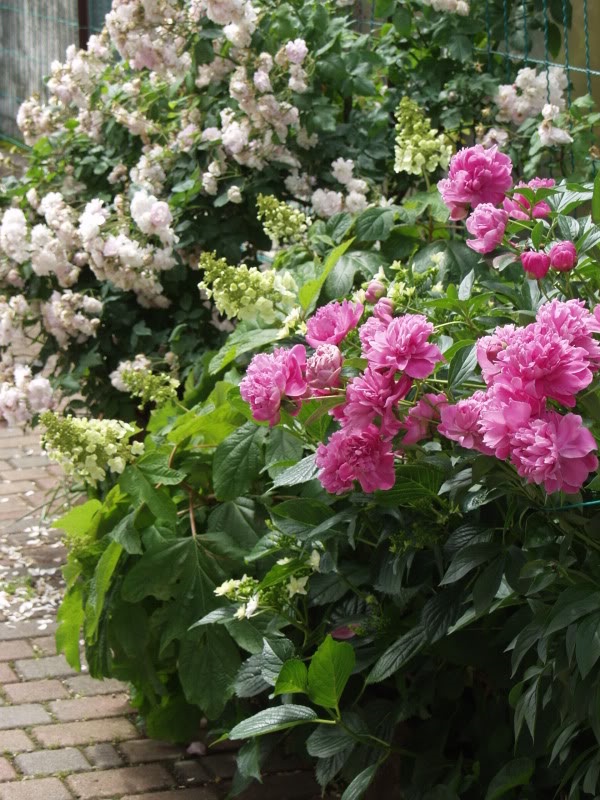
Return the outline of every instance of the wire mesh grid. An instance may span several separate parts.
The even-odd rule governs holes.
[[[9,0],[0,0],[0,136],[20,138],[16,121],[16,115],[20,104],[33,93],[43,91],[43,76],[48,74],[51,63],[55,60],[63,60],[67,46],[85,41],[90,34],[101,29],[106,12],[110,9],[111,0]]]

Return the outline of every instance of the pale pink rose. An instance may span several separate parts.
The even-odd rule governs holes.
[[[589,430],[583,426],[581,417],[572,413],[562,416],[554,411],[548,411],[543,418],[534,419],[515,433],[512,439],[511,461],[515,466],[519,475],[536,484],[543,484],[546,491],[550,493],[561,491],[571,494],[579,491],[590,473],[598,469],[598,458],[591,452],[597,449],[597,444]]]
[[[337,417],[344,427],[356,429],[366,428],[370,423],[378,421],[382,435],[386,437],[393,437],[400,428],[400,423],[395,413],[399,402],[409,393],[413,381],[404,374],[397,382],[394,377],[394,370],[384,371],[378,371],[369,366],[364,374],[355,378],[348,384],[346,392],[346,402],[343,407],[341,416]]]
[[[448,177],[438,182],[438,188],[444,202],[450,210],[450,217],[454,220],[462,219],[467,216],[469,206],[475,207],[482,203],[489,203],[496,205],[503,201],[507,190],[512,186],[512,163],[509,157],[502,153],[494,146],[487,149],[481,145],[462,149],[454,155],[450,163]]]
[[[349,331],[356,327],[364,309],[361,303],[352,304],[347,299],[340,302],[334,301],[318,309],[316,313],[307,321],[306,341],[314,348],[321,344],[333,344],[337,345],[345,338]]]
[[[315,394],[320,395],[327,394],[329,390],[340,385],[340,375],[343,362],[343,357],[341,352],[336,345],[328,344],[323,344],[318,346],[315,353],[307,359],[306,378],[310,390]]]
[[[468,449],[474,449],[486,454],[493,454],[492,450],[484,444],[481,426],[481,418],[487,399],[487,394],[482,391],[476,391],[472,397],[464,399],[453,405],[447,404],[441,406],[440,411],[441,423],[438,427],[438,432],[447,438],[457,442],[462,446]]]
[[[363,430],[343,429],[333,434],[327,444],[319,444],[316,456],[316,464],[319,469],[319,479],[326,490],[333,494],[342,494],[352,490],[357,480],[363,491],[369,493],[379,490],[391,489],[395,481],[394,458],[391,442],[383,439],[377,427],[371,424]]]
[[[471,249],[479,253],[484,254],[491,252],[501,244],[508,220],[508,213],[502,209],[498,209],[490,203],[482,203],[476,207],[467,220],[466,227],[469,233],[477,238],[469,239],[465,242]]]
[[[287,400],[286,409],[292,414],[298,413],[301,403],[300,398],[306,393],[307,387],[304,371],[306,364],[306,353],[303,345],[297,345],[289,350],[280,348],[269,354],[259,354],[253,358],[240,385],[240,395],[251,406],[253,418],[258,421],[268,421],[271,426],[279,422],[281,405]]]
[[[419,400],[409,411],[402,425],[405,428],[406,432],[402,440],[402,445],[411,445],[430,437],[436,426],[435,424],[440,420],[440,408],[449,402],[447,398],[444,394],[425,393]]]
[[[576,266],[578,259],[577,250],[574,244],[569,241],[563,241],[557,243],[552,246],[549,252],[550,262],[551,267],[559,271],[568,271],[572,269]]]
[[[379,328],[374,326],[363,337],[361,329],[361,341],[363,345],[363,354],[369,361],[371,365],[377,368],[390,369],[402,371],[412,378],[426,378],[432,373],[436,363],[444,359],[438,346],[427,341],[435,328],[424,316],[408,314],[394,319],[387,325],[382,321]]]
[[[550,266],[550,258],[546,253],[530,250],[521,254],[520,259],[524,270],[528,276],[539,280],[545,277],[549,270]]]
[[[550,214],[551,209],[547,202],[543,201],[536,202],[531,211],[531,203],[525,196],[520,193],[514,193],[511,198],[507,197],[503,202],[503,207],[508,213],[511,218],[522,220],[544,218]],[[516,185],[516,189],[526,187],[534,190],[542,188],[552,188],[556,185],[554,179],[549,179],[535,178],[527,183],[521,182]]]

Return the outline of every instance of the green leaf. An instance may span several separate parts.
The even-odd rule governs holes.
[[[495,776],[490,783],[488,789],[485,800],[496,800],[508,793],[512,789],[518,786],[528,785],[534,770],[534,763],[530,758],[522,757],[513,760],[506,764]]]
[[[342,796],[341,800],[358,800],[362,798],[372,781],[376,773],[378,765],[376,764],[368,767],[358,774],[344,792]]]
[[[406,505],[411,506],[426,498],[437,498],[443,479],[443,474],[431,464],[401,464],[396,469],[396,483],[390,491],[376,492],[375,496],[378,505],[389,507],[394,507]]]
[[[299,300],[303,311],[307,311],[317,299],[328,277],[340,259],[355,239],[349,239],[338,246],[328,256],[318,277],[305,283],[299,291]]]
[[[327,708],[337,708],[342,694],[354,668],[355,662],[354,650],[349,643],[335,641],[329,634],[311,659],[308,671],[308,693],[313,702]]]
[[[532,230],[531,235],[532,243],[535,249],[539,250],[543,240],[545,228],[545,226],[542,220],[539,220]]]
[[[317,468],[315,464],[315,455],[313,454],[304,458],[296,464],[288,468],[274,479],[273,484],[274,488],[281,486],[290,486],[305,483],[315,478],[317,473]]]
[[[70,510],[67,514],[52,523],[51,527],[61,529],[66,533],[72,535],[80,535],[86,532],[94,524],[96,528],[101,517],[99,513],[102,507],[102,503],[96,499],[92,499],[81,505],[76,506]]]
[[[147,735],[159,740],[186,743],[194,740],[200,726],[201,713],[198,707],[188,704],[183,696],[180,694],[174,697],[166,697],[160,705],[153,707],[145,717],[145,723]]]
[[[463,346],[453,357],[448,370],[448,385],[451,390],[459,388],[468,378],[472,376],[478,363],[477,359],[476,344]]]
[[[265,637],[262,655],[261,673],[264,680],[272,686],[275,686],[284,662],[292,658],[294,653],[294,647],[291,641],[287,639],[279,639],[267,640]]]
[[[306,666],[303,662],[298,659],[291,659],[284,663],[277,679],[274,690],[274,695],[290,693],[306,693],[308,686],[308,674]]]
[[[123,472],[119,481],[121,489],[132,496],[136,501],[145,503],[157,519],[166,521],[174,525],[177,521],[177,508],[165,490],[159,489],[152,485],[138,467],[130,464]]]
[[[212,359],[209,365],[209,372],[212,376],[217,373],[239,356],[247,352],[260,349],[266,345],[271,343],[277,340],[281,333],[281,328],[271,328],[273,329],[254,330],[248,331],[242,330],[236,331],[229,336],[225,344]]]
[[[199,706],[209,719],[216,719],[223,711],[234,690],[234,683],[241,663],[237,648],[228,633],[217,625],[206,629],[201,638],[189,637],[181,644],[178,661],[178,671],[181,684],[188,702]]]
[[[355,227],[356,238],[360,241],[381,241],[387,239],[394,224],[395,212],[389,208],[382,208],[374,207],[366,210],[359,215],[356,220]]]
[[[365,683],[369,684],[381,682],[407,664],[424,646],[426,639],[424,631],[422,627],[418,626],[407,632],[388,648],[378,660],[368,676]]]
[[[271,684],[266,682],[262,676],[262,666],[263,660],[261,654],[254,654],[244,662],[240,668],[236,677],[234,687],[236,696],[242,698],[252,697],[270,689]]]
[[[79,671],[81,670],[80,651],[79,641],[85,614],[83,604],[83,588],[81,583],[77,583],[65,594],[57,615],[59,625],[56,634],[56,645],[58,651],[64,653],[66,659],[70,666]]]
[[[186,478],[185,473],[179,470],[173,469],[168,466],[168,456],[157,453],[150,453],[137,462],[137,465],[148,480],[154,483],[160,483],[164,485],[176,485]]]
[[[353,250],[342,256],[325,282],[325,289],[327,297],[332,299],[342,297],[350,292],[354,284],[356,274],[358,273],[365,279],[373,277],[382,265],[382,255],[372,250]]]
[[[215,452],[213,463],[213,480],[215,494],[219,500],[232,500],[247,492],[252,482],[259,475],[262,458],[262,444],[266,435],[266,430],[248,421],[221,443]]]
[[[582,617],[600,609],[600,592],[580,587],[570,590],[566,590],[561,596],[550,613],[548,625],[546,629],[546,635],[550,635],[568,626]]]
[[[461,301],[465,301],[469,299],[471,295],[472,290],[475,279],[475,271],[471,270],[462,280],[459,286],[458,291],[458,299]]]
[[[595,177],[594,182],[592,200],[592,219],[596,224],[600,223],[600,171]]]
[[[101,615],[104,610],[104,601],[111,584],[113,576],[123,550],[122,545],[111,541],[98,561],[89,589],[85,611],[85,636],[89,643],[95,640]]]
[[[581,621],[577,628],[576,639],[576,658],[578,667],[582,677],[585,679],[592,669],[600,657],[600,614],[595,614]]]
[[[231,740],[249,738],[287,729],[311,722],[318,718],[316,712],[308,707],[291,704],[266,709],[243,721],[234,727],[228,735]]]
[[[121,545],[126,552],[130,554],[142,554],[143,550],[142,548],[140,534],[136,528],[134,523],[136,512],[132,512],[120,520],[117,524],[109,533],[110,538],[115,542]]]
[[[499,545],[494,542],[481,542],[466,547],[460,550],[454,557],[440,584],[442,585],[450,584],[459,580],[481,564],[487,562],[498,553]]]
[[[354,744],[355,741],[347,731],[339,725],[333,726],[320,725],[311,733],[306,742],[306,746],[308,754],[314,757],[323,758],[327,758],[343,751]]]
[[[287,467],[294,465],[301,460],[303,451],[303,441],[285,429],[280,427],[275,427],[270,432],[267,440],[265,464],[268,469],[270,477],[274,478],[279,474]]]
[[[151,596],[164,600],[168,599],[176,594],[174,586],[181,577],[187,562],[192,559],[195,563],[197,546],[193,538],[162,541],[149,548],[127,573],[123,582],[121,591],[124,599],[129,602],[138,602],[146,597]]]

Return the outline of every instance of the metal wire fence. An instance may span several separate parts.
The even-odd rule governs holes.
[[[20,138],[15,119],[20,103],[33,93],[43,91],[43,76],[48,74],[52,61],[64,59],[65,51],[69,44],[84,44],[90,34],[101,29],[105,13],[110,9],[111,0],[0,0],[0,136]]]

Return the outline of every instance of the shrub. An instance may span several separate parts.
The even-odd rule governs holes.
[[[291,245],[278,254],[279,267],[293,274],[302,308],[296,319],[259,332],[242,322],[209,366],[218,381],[199,390],[188,386],[181,403],[167,402],[152,412],[143,456],[127,466],[103,502],[93,499],[60,521],[73,540],[59,639],[72,663],[78,660],[79,629],[83,625],[90,673],[131,680],[150,734],[179,740],[194,737],[202,714],[209,718],[212,735],[243,740],[233,792],[238,793],[254,779],[278,742],[312,756],[322,786],[338,779],[348,785],[345,798],[360,797],[392,766],[394,788],[413,798],[537,797],[556,792],[595,794],[598,769],[596,722],[598,670],[597,510],[598,362],[597,250],[600,185],[511,185],[510,165],[501,160],[496,176],[505,178],[495,214],[484,213],[488,197],[468,194],[478,161],[499,156],[475,150],[454,159],[441,191],[466,213],[470,247],[450,235],[432,193],[425,207],[409,199],[402,205],[314,222],[304,243]],[[544,276],[530,278],[532,252],[548,266]],[[452,182],[463,159],[475,170]],[[492,220],[492,243],[482,222]],[[403,264],[392,256],[404,245]],[[422,247],[423,231],[433,240]]]

